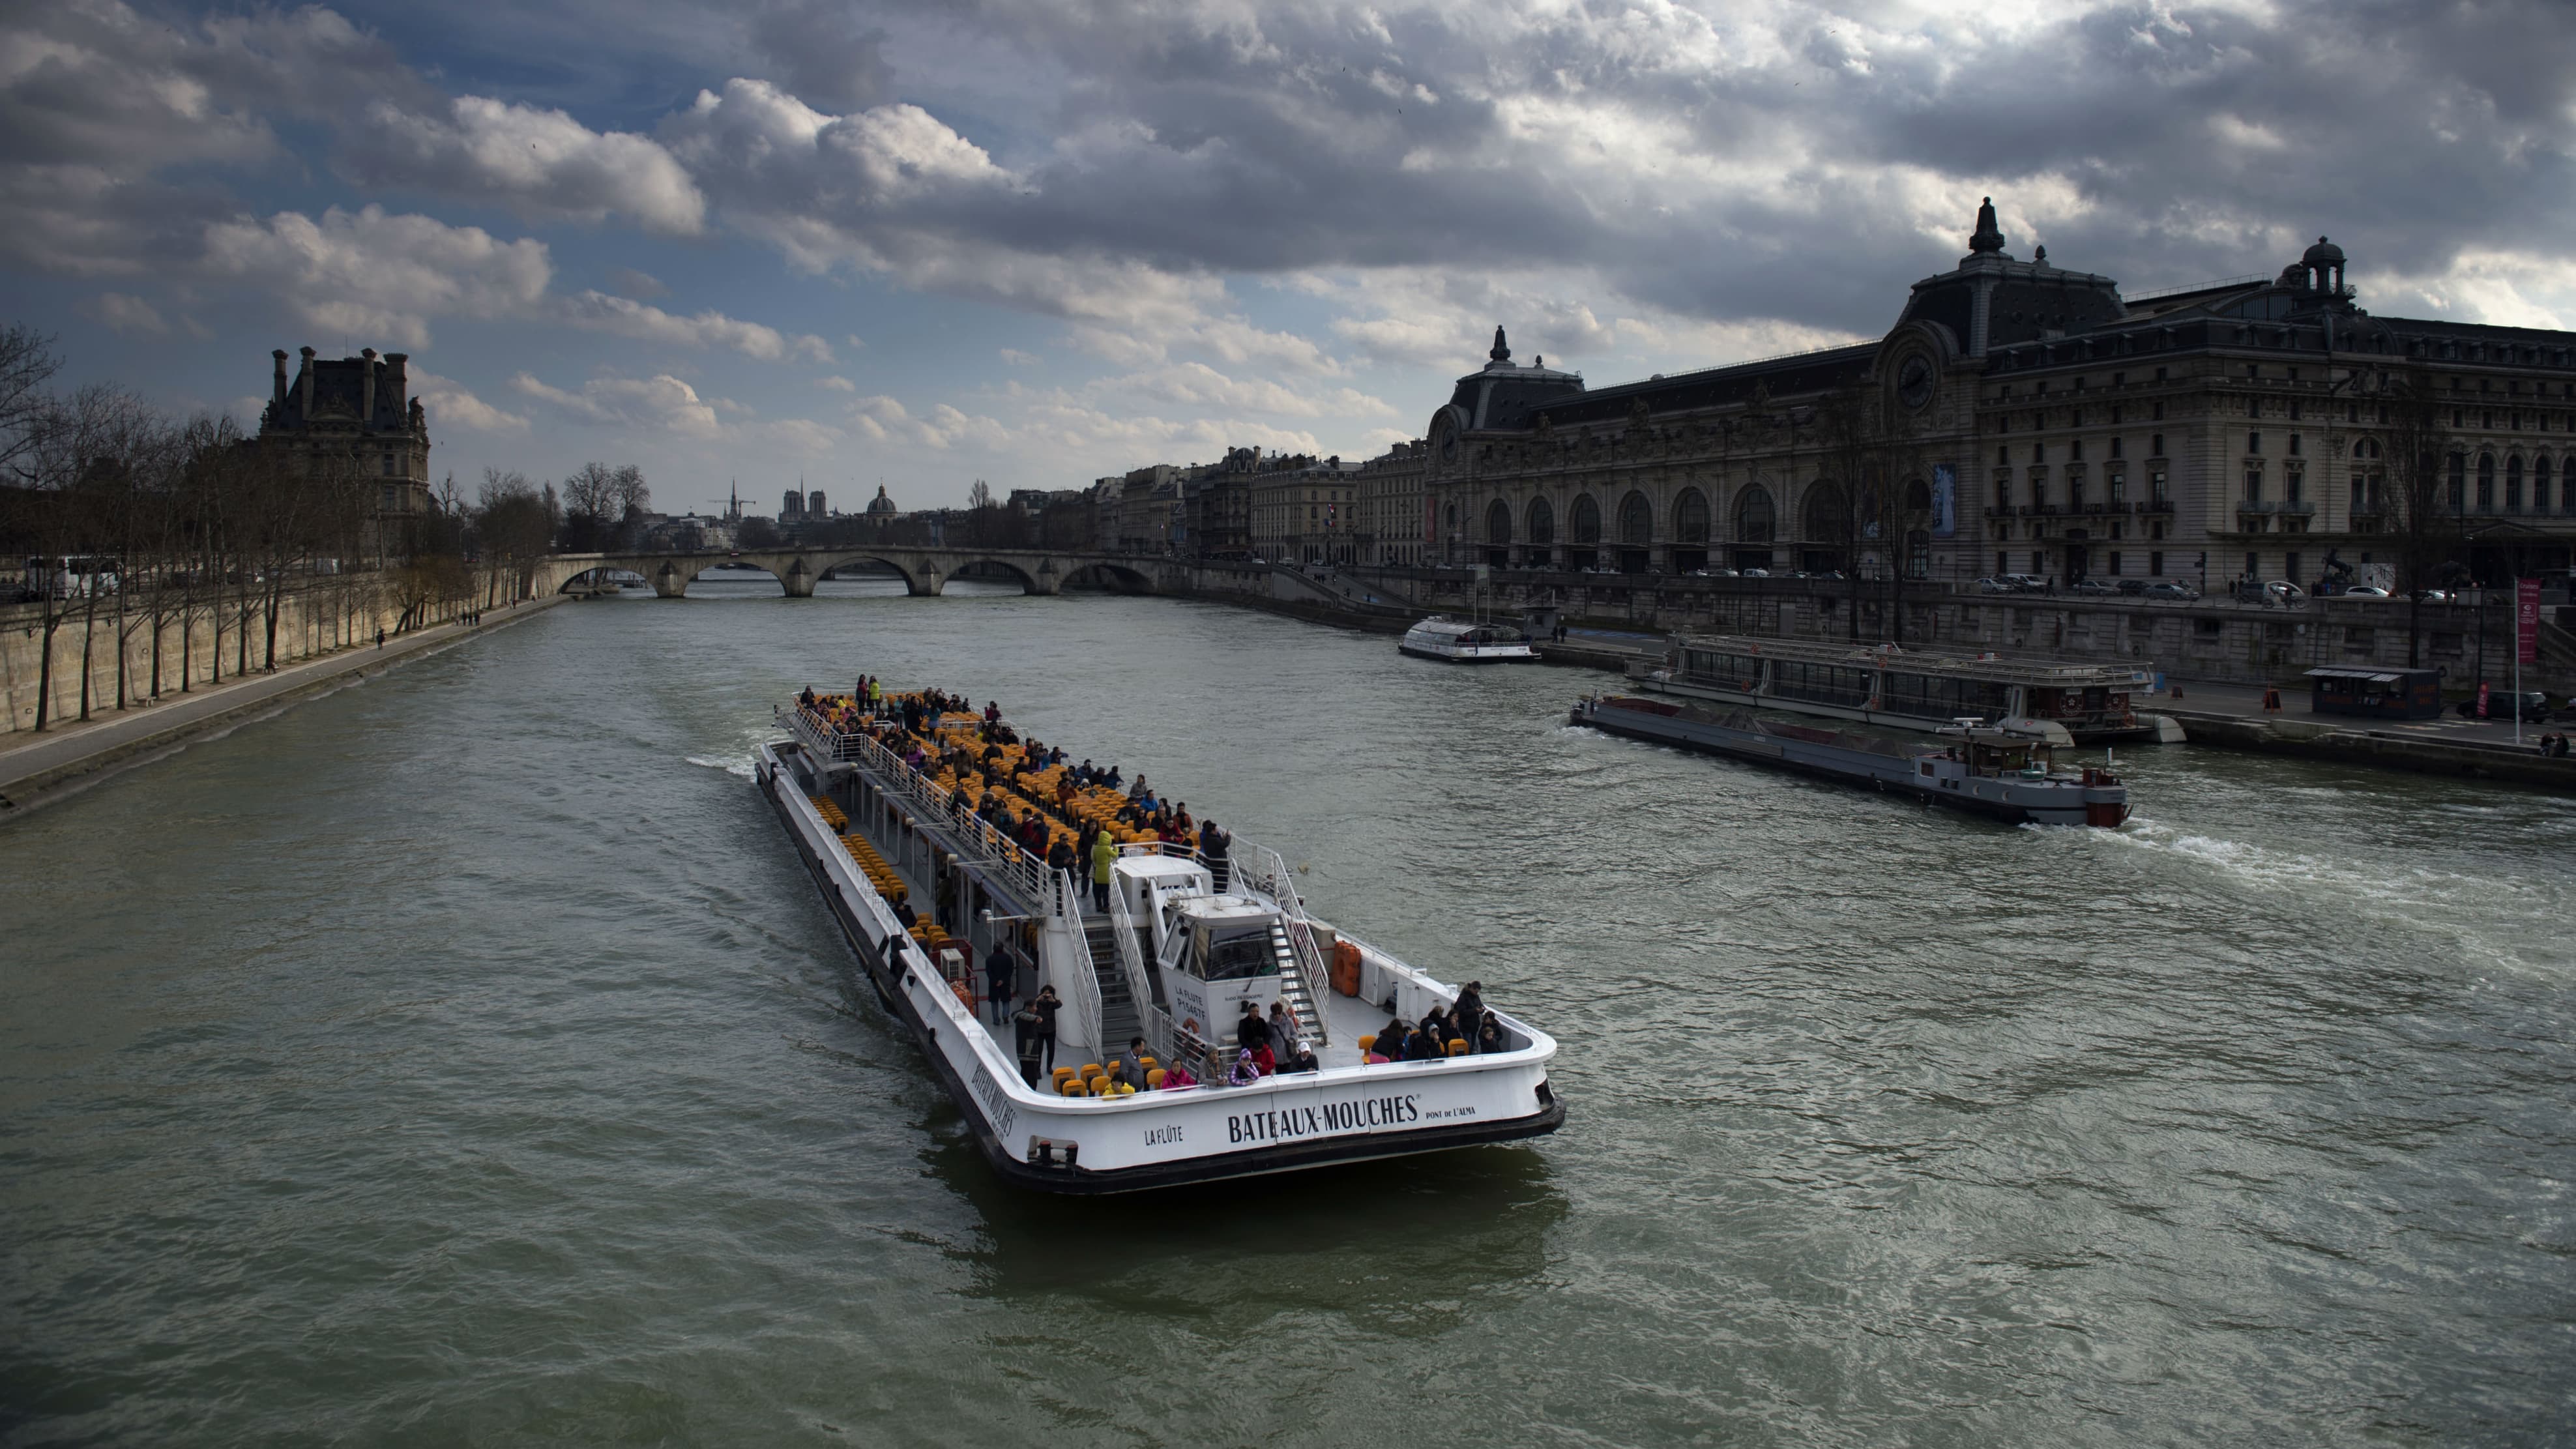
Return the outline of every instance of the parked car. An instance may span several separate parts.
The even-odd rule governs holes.
[[[1991,595],[2017,592],[2012,584],[2004,578],[1990,576],[1978,578],[1975,582],[1975,587],[1979,593]]]
[[[2489,691],[2487,718],[2508,721],[2515,720],[2518,701],[2521,721],[2537,722],[2548,718],[2551,712],[2545,693],[2538,691],[2525,691],[2519,694],[2509,691]],[[2477,718],[2477,701],[2473,698],[2461,701],[2454,711],[2463,718]]]
[[[2295,583],[2284,580],[2275,580],[2264,583],[2254,596],[2267,606],[2296,607],[2303,605],[2307,598],[2305,590]]]
[[[2336,597],[2364,599],[2389,599],[2395,597],[2391,590],[2371,585],[2354,585],[2342,590]]]
[[[1760,568],[1747,568],[1740,571],[1739,576],[1749,578],[1767,578],[1772,576],[1768,570]]]
[[[1812,572],[1804,576],[1815,580],[1845,581],[1847,577],[1841,570],[1826,570],[1818,572]]]
[[[1716,567],[1704,567],[1690,572],[1689,577],[1736,577],[1738,572],[1730,568]]]
[[[2137,578],[2124,578],[2118,581],[2117,590],[2122,595],[2134,597],[2144,594],[2148,586],[2148,580]]]
[[[2148,584],[2143,591],[2143,596],[2150,599],[2181,601],[2196,599],[2200,596],[2197,590],[2188,585],[2170,580]]]
[[[2440,590],[2423,590],[2412,596],[2420,602],[2428,604],[2448,604],[2460,601],[2456,592]]]
[[[2070,586],[2069,592],[2074,595],[2099,597],[2116,595],[2118,591],[2112,584],[2099,580],[2087,578],[2077,581]]]
[[[2016,592],[2040,594],[2049,592],[2049,580],[2043,576],[2031,574],[2014,574],[2003,576],[2012,583]]]

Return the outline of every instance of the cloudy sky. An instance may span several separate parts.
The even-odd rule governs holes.
[[[1910,282],[1954,263],[1981,195],[1995,195],[2011,245],[2146,288],[2277,269],[2322,231],[2343,245],[2373,311],[2576,328],[2576,28],[2564,3],[1844,4],[1402,0],[960,0],[888,6],[852,0],[539,0],[505,7],[164,5],[147,0],[11,0],[0,23],[0,271],[8,316],[58,334],[75,379],[122,379],[174,409],[257,410],[272,348],[407,350],[433,422],[433,471],[470,484],[488,463],[556,477],[590,457],[642,464],[663,507],[704,506],[736,479],[765,512],[799,476],[848,508],[883,481],[907,507],[961,502],[970,482],[1062,488],[1146,462],[1207,460],[1232,445],[1362,455],[1414,434],[1503,321],[1516,348],[1605,383],[1875,335],[1894,319]]]

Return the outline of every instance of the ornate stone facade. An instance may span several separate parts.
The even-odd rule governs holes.
[[[1885,571],[1961,583],[1995,572],[2089,578],[2314,580],[2336,566],[2366,566],[2384,548],[2387,399],[2402,387],[2435,388],[2446,399],[2465,564],[2480,575],[2565,569],[2576,533],[2576,333],[2372,317],[2355,306],[2340,250],[2322,241],[2279,275],[2124,299],[2111,278],[2011,258],[1989,202],[1957,268],[1916,283],[1894,329],[1874,342],[1595,389],[1572,373],[1515,364],[1500,328],[1486,366],[1462,379],[1427,427],[1421,561],[1525,569],[1684,573],[1700,568]],[[1883,488],[1886,507],[1854,509]],[[1854,418],[1872,421],[1856,447]]]
[[[428,454],[430,447],[423,404],[407,394],[406,353],[378,354],[370,347],[356,357],[324,362],[310,346],[301,349],[302,363],[290,382],[285,350],[273,351],[273,396],[261,419],[259,444],[296,469],[344,468],[354,486],[369,489],[378,523],[426,512],[429,506]]]

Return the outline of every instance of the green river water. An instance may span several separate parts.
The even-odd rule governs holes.
[[[1400,658],[1391,642],[1215,606],[1101,595],[1038,599],[963,584],[925,600],[862,581],[791,602],[766,581],[564,607],[135,771],[0,833],[0,1444],[2536,1445],[2576,1440],[2575,801],[2177,747],[2122,753],[2139,817],[2120,831],[2014,829],[1566,728],[1564,705],[1604,676],[1542,668],[1463,670]],[[902,1030],[848,984],[848,953],[747,769],[775,701],[868,672],[994,699],[1041,738],[1128,768],[1300,866],[1317,911],[1554,1032],[1568,1126],[1540,1142],[1097,1202],[1029,1196],[997,1184]]]

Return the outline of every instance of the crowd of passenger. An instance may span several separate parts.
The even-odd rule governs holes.
[[[1070,761],[1065,751],[1023,734],[1003,720],[997,703],[988,701],[979,712],[969,697],[936,689],[889,694],[878,679],[862,675],[848,696],[801,693],[798,702],[816,721],[842,737],[866,736],[947,792],[952,824],[965,829],[971,819],[996,840],[1008,842],[1049,868],[1088,877],[1095,912],[1106,912],[1111,871],[1123,845],[1159,842],[1165,853],[1189,855],[1208,867],[1220,892],[1228,887],[1230,835],[1214,821],[1193,817],[1185,802],[1166,799],[1141,774],[1129,780],[1118,766]]]
[[[1141,773],[1129,781],[1115,764],[1104,767],[1022,734],[1003,720],[997,702],[976,709],[970,697],[935,689],[890,694],[877,678],[861,675],[849,696],[801,692],[797,705],[819,724],[842,738],[867,737],[946,791],[954,824],[972,821],[1056,871],[1088,872],[1095,911],[1104,912],[1120,845],[1159,841],[1167,854],[1189,854],[1211,870],[1218,891],[1227,888],[1231,837],[1213,821],[1193,818],[1185,802],[1166,800]],[[1013,1012],[1009,982],[997,955],[988,1001],[1015,1025],[1022,1075],[1032,1084],[1051,1071],[1061,1092],[1068,1076],[1092,1095],[1123,1095],[1140,1090],[1174,1090],[1203,1084],[1185,1060],[1164,1065],[1145,1055],[1141,1036],[1105,1067],[1059,1068],[1054,1061],[1055,1015],[1062,1005],[1051,986]],[[1451,1005],[1428,1012],[1416,1023],[1397,1018],[1359,1043],[1365,1063],[1377,1064],[1509,1051],[1508,1035],[1471,980]],[[1232,1065],[1216,1043],[1194,1043],[1192,1052],[1208,1079],[1243,1087],[1273,1075],[1321,1070],[1302,1023],[1287,1002],[1277,1000],[1266,1011],[1248,1001],[1234,1029]],[[897,899],[894,909],[909,930],[918,922],[907,902]]]

